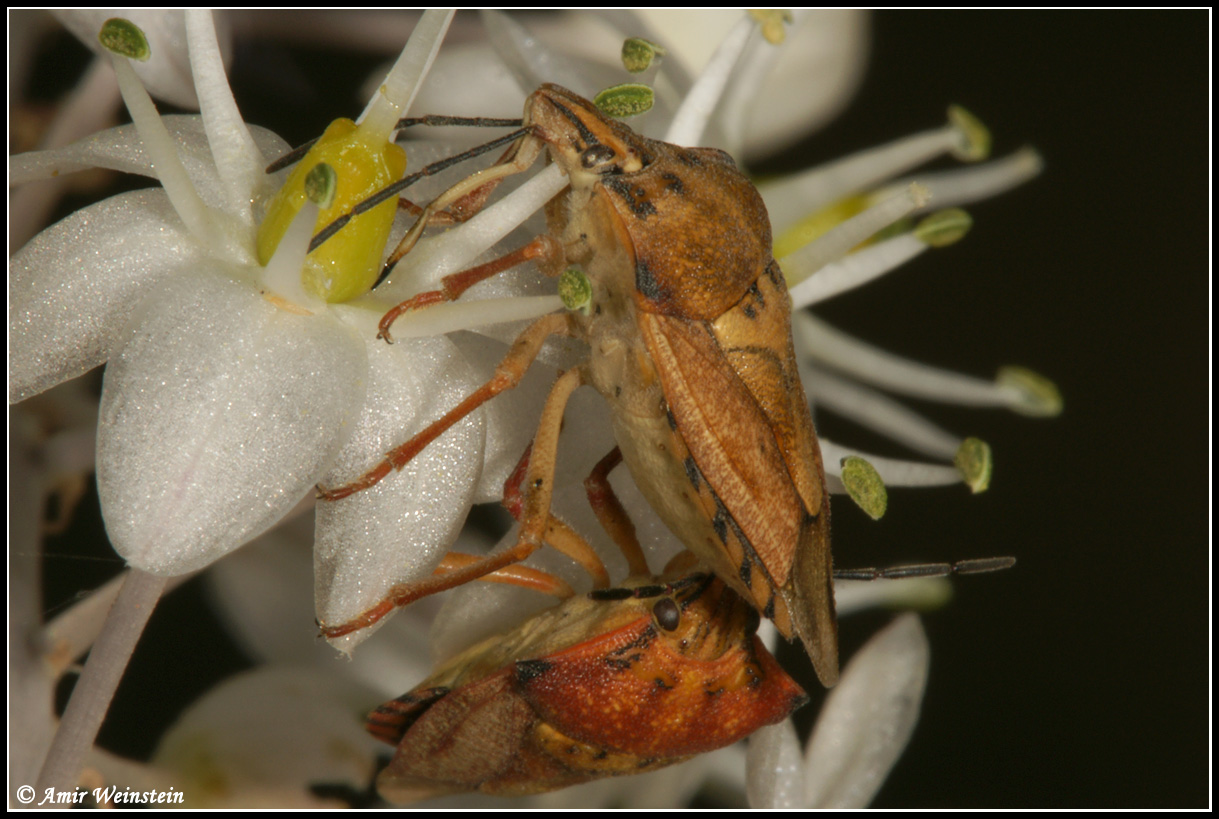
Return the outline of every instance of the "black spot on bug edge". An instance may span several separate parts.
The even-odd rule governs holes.
[[[614,392],[615,398],[620,397],[622,392],[622,387],[619,385],[615,385]]]
[[[756,310],[751,304],[743,305],[742,312],[750,319],[755,319],[757,314]]]
[[[593,758],[596,760],[603,760],[609,757],[608,751],[605,749],[599,749]]]
[[[527,683],[545,674],[553,667],[553,663],[546,660],[538,659],[533,660],[528,660],[516,661],[515,666],[516,676],[518,683]]]
[[[661,178],[666,181],[666,189],[677,195],[682,195],[684,192],[684,184],[679,176],[670,172],[665,172],[661,174]]]
[[[726,544],[727,536],[727,514],[725,509],[717,504],[717,510],[712,522],[713,527],[717,535],[722,543]]]
[[[674,153],[676,158],[682,164],[693,167],[700,167],[704,165],[702,158],[696,154],[685,150],[680,150]]]
[[[752,569],[749,561],[747,559],[742,561],[742,562],[738,569],[738,574],[740,578],[747,586],[751,586],[751,581]]]
[[[666,682],[665,680],[657,676],[654,680],[655,687],[662,690],[672,690],[675,686]]]
[[[768,601],[764,609],[763,613],[766,618],[773,620],[775,615],[775,601],[773,595]]]
[[[766,273],[772,283],[777,287],[780,283],[782,279],[782,272],[777,262],[772,261],[766,269]],[[754,286],[756,287],[756,281]]]
[[[648,217],[657,213],[655,206],[645,198],[647,191],[641,187],[633,187],[629,181],[612,177],[602,178],[602,184],[608,189],[617,194],[627,206],[635,217],[645,221]]]
[[[684,462],[684,466],[688,479],[696,491],[700,488],[701,478],[701,474],[697,466],[692,457],[687,457]]]
[[[664,300],[665,294],[654,275],[646,263],[639,260],[636,265],[635,278],[635,287],[648,301],[657,302]]]
[[[677,429],[677,421],[671,409],[667,405],[662,403],[666,417],[666,420],[671,430],[676,431]]]
[[[605,663],[607,666],[617,671],[623,672],[629,670],[632,665],[632,659],[606,658]]]

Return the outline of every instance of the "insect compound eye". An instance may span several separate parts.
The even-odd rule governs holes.
[[[657,623],[663,630],[671,632],[677,629],[680,623],[680,611],[678,606],[671,598],[665,597],[655,603],[653,607],[653,614]]]
[[[607,145],[599,144],[586,149],[581,153],[580,160],[582,166],[586,169],[591,170],[607,163],[611,162],[616,158],[616,154],[613,148]]]

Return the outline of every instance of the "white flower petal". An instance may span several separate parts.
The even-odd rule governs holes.
[[[201,264],[207,250],[188,235],[162,189],[151,189],[122,194],[80,210],[39,234],[10,261],[9,364],[9,401],[15,403],[98,366],[107,360],[129,316],[147,293],[160,280],[185,267]]]
[[[426,578],[455,539],[469,509],[481,469],[484,437],[481,413],[472,413],[430,444],[400,472],[392,472],[376,486],[339,501],[318,503],[315,554],[315,589],[318,619],[329,626],[350,620],[382,600],[393,585]],[[379,315],[359,308],[333,307],[364,338],[370,367],[367,400],[357,415],[351,438],[321,482],[330,487],[354,480],[381,460],[384,455],[442,416],[479,386],[460,352],[444,337],[405,340],[391,346],[375,338]],[[341,640],[348,650],[371,634],[374,629],[364,629]]]
[[[802,756],[800,743],[791,719],[779,723],[762,727],[748,739],[746,786],[750,807],[766,809],[798,809],[803,807]]]
[[[107,529],[116,550],[134,566],[156,574],[178,574],[203,567],[271,526],[311,489],[341,447],[363,402],[367,365],[363,345],[344,326],[323,317],[305,317],[278,310],[257,296],[248,284],[233,282],[223,269],[194,269],[193,275],[173,277],[149,293],[107,369],[102,401],[98,454],[98,485]]]
[[[91,9],[55,12],[56,16],[71,33],[97,54],[107,54],[98,41],[98,34],[105,20],[118,16],[131,20],[143,31],[149,43],[151,54],[147,62],[132,61],[137,74],[153,96],[183,108],[198,108],[187,48],[184,12],[141,9]],[[222,51],[226,56],[226,62],[231,60],[231,32],[229,26],[218,23],[217,28]]]
[[[242,674],[223,682],[189,707],[163,737],[153,757],[153,764],[177,774],[176,785],[190,808],[222,807],[235,808],[335,807],[334,802],[314,795],[310,788],[317,783],[343,784],[360,791],[373,780],[377,753],[383,746],[368,735],[355,715],[375,704],[376,694],[348,680],[309,669],[273,666]]]
[[[139,135],[132,124],[103,131],[61,148],[19,154],[10,158],[10,187],[16,185],[98,167],[156,178],[155,170]],[[161,117],[172,137],[188,176],[203,201],[211,207],[224,208],[227,203],[223,186],[218,176],[201,117],[193,115],[176,115]],[[250,130],[256,145],[264,156],[277,157],[291,150],[284,140],[267,129],[251,125]],[[272,176],[261,184],[268,188],[276,177]]]
[[[926,635],[916,614],[904,614],[870,640],[848,663],[837,686],[829,693],[805,755],[806,807],[866,808],[903,751],[917,722],[928,671],[929,651]]]
[[[312,547],[315,527],[312,515],[304,514],[288,523],[282,524],[215,564],[203,575],[212,598],[218,603],[214,608],[235,640],[249,656],[266,663],[331,670],[335,669],[335,650],[318,637],[314,602]],[[439,600],[423,600],[406,609],[378,632],[378,639],[365,645],[341,666],[343,674],[374,690],[383,701],[397,696],[425,678],[431,669],[428,647],[428,628],[439,606]]]

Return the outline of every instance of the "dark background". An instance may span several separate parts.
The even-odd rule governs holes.
[[[947,103],[963,103],[992,129],[996,156],[1032,143],[1046,158],[1044,175],[1019,190],[971,208],[976,226],[962,244],[930,253],[878,284],[833,300],[820,313],[838,328],[913,358],[985,377],[1002,364],[1023,364],[1054,379],[1065,397],[1065,413],[1054,421],[925,405],[918,407],[944,426],[991,442],[997,465],[990,492],[973,498],[963,489],[893,491],[887,516],[877,524],[839,502],[834,521],[836,563],[854,566],[1012,554],[1020,564],[1007,574],[958,580],[953,604],[924,618],[933,652],[923,716],[911,744],[874,803],[875,807],[1197,807],[1209,805],[1209,520],[1208,13],[883,13],[873,15],[872,59],[864,84],[850,108],[830,126],[761,170],[805,167],[939,124]],[[147,754],[156,731],[211,683],[245,662],[195,610],[201,598],[194,582],[163,602],[101,738],[119,751]],[[359,110],[353,82],[334,68],[311,69],[287,47],[241,48],[233,72],[238,100],[248,120],[272,127],[295,143],[317,134],[338,109]],[[274,55],[292,60],[327,103],[257,90]],[[99,581],[74,575],[83,560],[49,562],[48,606]],[[888,618],[875,614],[842,621],[844,658]],[[61,554],[99,538],[84,531],[97,514],[95,501],[68,537],[50,547]],[[867,442],[848,422],[819,418],[821,430],[839,441]],[[378,60],[339,54],[361,80]],[[102,578],[120,564],[102,561]]]
[[[1014,554],[1020,562],[1008,575],[958,580],[954,605],[925,618],[932,645],[931,675],[922,720],[910,747],[874,803],[874,807],[1203,807],[1209,800],[1208,290],[1208,16],[1204,13],[961,13],[879,13],[874,16],[873,62],[861,93],[846,114],[806,146],[811,163],[924,126],[946,101],[964,104],[991,127],[997,156],[1030,142],[1046,158],[1043,176],[1021,189],[971,208],[976,227],[959,246],[925,256],[882,283],[832,301],[822,313],[835,325],[911,357],[982,375],[1005,363],[1021,363],[1054,379],[1065,398],[1065,412],[1056,420],[1032,420],[1000,413],[934,411],[937,420],[992,443],[996,464],[991,490],[978,498],[951,491],[893,492],[888,515],[877,525],[841,512],[835,517],[836,561],[872,565],[898,553],[918,559]]]

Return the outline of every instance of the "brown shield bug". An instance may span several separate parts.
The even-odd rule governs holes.
[[[513,795],[543,792],[604,777],[651,771],[736,742],[765,725],[779,722],[808,699],[798,685],[782,670],[754,633],[759,621],[756,612],[714,576],[695,574],[669,580],[640,576],[619,587],[576,596],[528,620],[513,631],[487,639],[453,658],[411,691],[371,712],[366,727],[375,737],[397,747],[393,759],[377,778],[379,794],[395,803],[466,791]]]
[[[589,359],[558,377],[539,424],[518,548],[451,574],[451,586],[492,571],[539,548],[548,527],[558,432],[567,398],[581,384],[593,385],[610,404],[618,450],[651,506],[694,555],[789,638],[800,636],[823,684],[832,685],[839,673],[829,537],[829,504],[819,446],[797,372],[790,327],[790,302],[782,273],[772,255],[769,219],[757,191],[726,153],[708,148],[690,149],[642,137],[567,89],[547,84],[527,99],[522,132],[498,164],[463,181],[429,204],[390,260],[391,265],[408,252],[426,225],[439,216],[465,218],[480,207],[500,179],[528,168],[543,152],[570,178],[570,188],[547,206],[549,234],[494,262],[445,278],[442,290],[421,294],[386,314],[380,329],[387,340],[392,321],[404,311],[455,298],[475,282],[532,258],[551,276],[571,264],[581,269],[592,287],[588,312],[544,315],[521,333],[492,380],[356,481],[319,492],[332,501],[367,488],[403,465],[450,426],[496,394],[515,386],[549,335],[567,335],[589,343]],[[419,596],[417,587],[398,587],[382,604],[354,621],[326,629],[327,634],[349,633]]]

